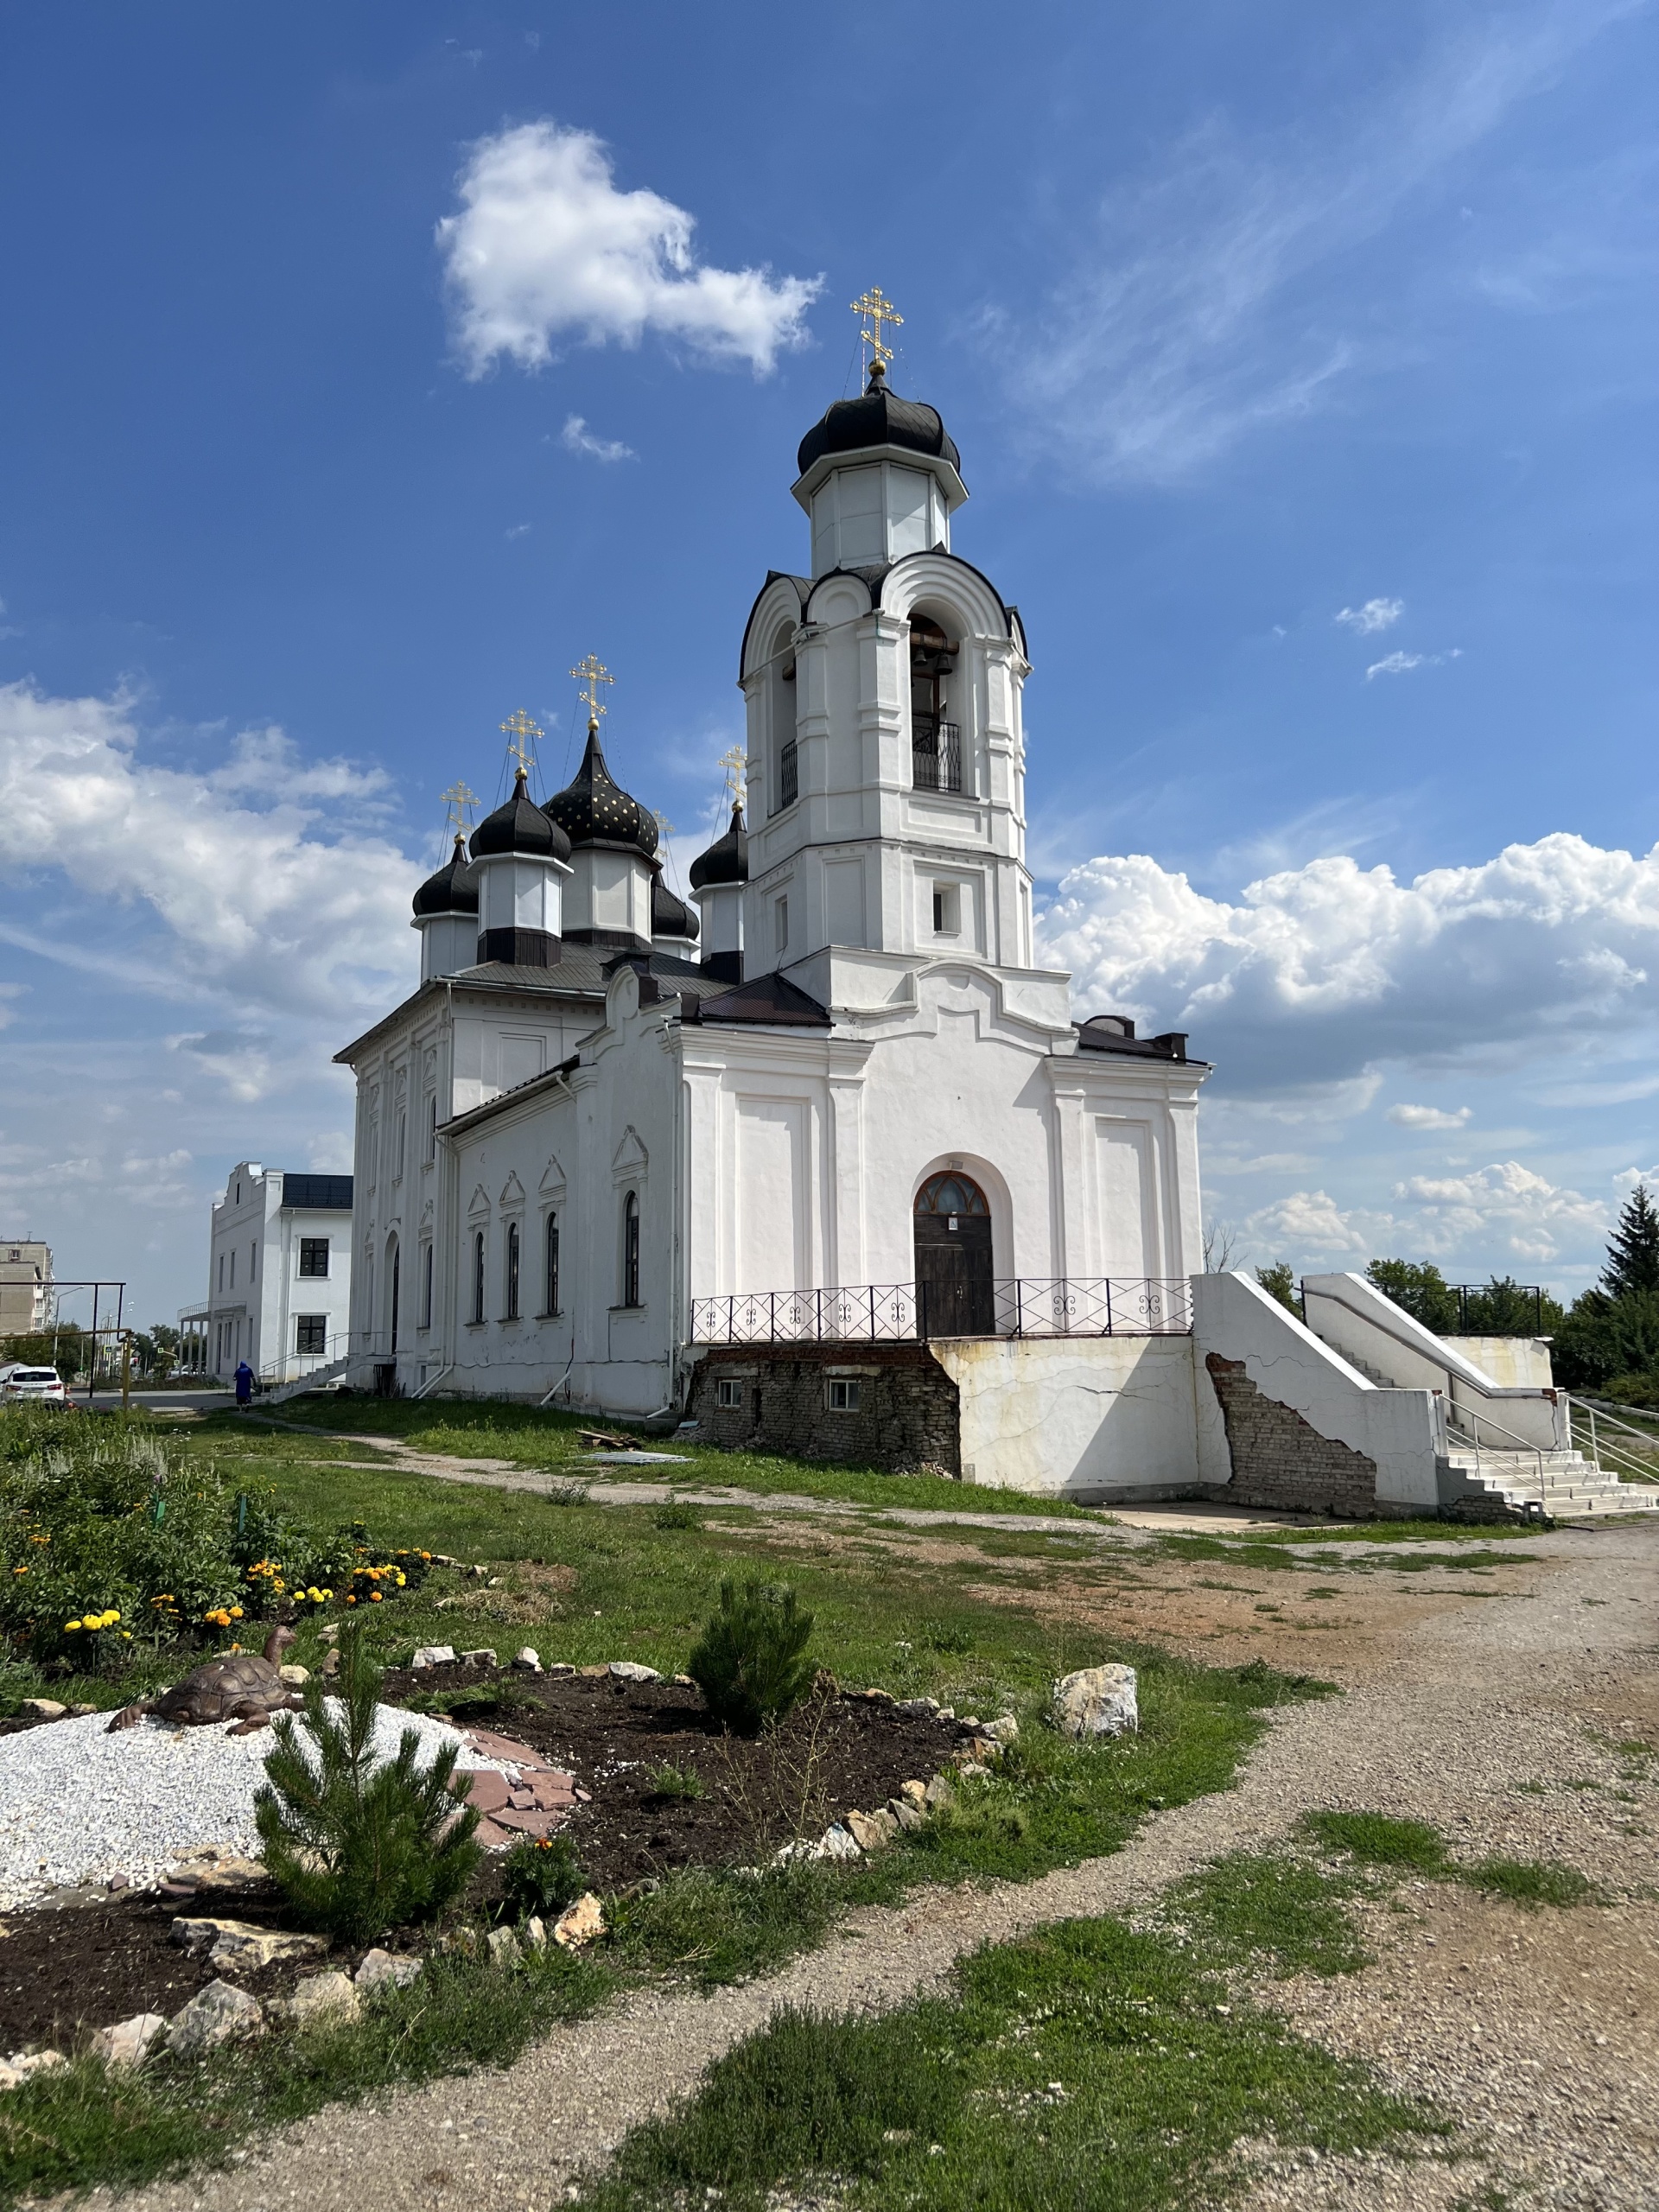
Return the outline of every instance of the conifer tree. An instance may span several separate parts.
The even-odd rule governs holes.
[[[1602,1275],[1602,1287],[1616,1300],[1641,1292],[1659,1292],[1659,1214],[1644,1185],[1639,1182],[1626,1202],[1608,1246],[1608,1265]]]

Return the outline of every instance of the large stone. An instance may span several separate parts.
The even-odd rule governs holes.
[[[482,1647],[461,1651],[460,1655],[461,1664],[487,1669],[493,1669],[499,1667],[498,1654],[493,1648]]]
[[[663,1678],[659,1671],[642,1663],[626,1661],[609,1662],[607,1671],[613,1677],[625,1681],[641,1683],[660,1681]]]
[[[559,1917],[552,1930],[553,1941],[567,1949],[579,1948],[604,1933],[605,1923],[601,1900],[590,1891],[581,1897]]]
[[[164,2035],[168,2024],[164,2016],[145,2012],[99,2031],[91,2037],[91,2052],[110,2067],[134,2066],[142,2064],[157,2039]]]
[[[280,1679],[291,1688],[301,1688],[310,1680],[310,1670],[299,1663],[282,1664],[278,1669]]]
[[[456,1662],[456,1651],[452,1644],[440,1644],[417,1648],[414,1652],[410,1664],[416,1670]]]
[[[341,1971],[329,1971],[301,1979],[282,2009],[285,2016],[294,2025],[340,2024],[356,2018],[361,2010],[361,1998],[351,1978]]]
[[[492,1962],[499,1967],[509,1967],[521,1955],[521,1948],[518,1937],[511,1928],[500,1927],[491,1931],[486,1941],[487,1952]]]
[[[927,1810],[935,1813],[947,1809],[956,1802],[956,1793],[950,1782],[942,1773],[933,1775],[926,1785],[924,1792],[923,1802]]]
[[[0,2063],[0,2091],[14,2088],[37,2073],[62,2066],[66,2063],[63,2054],[52,2048],[30,2053],[15,2053],[8,2059]]]
[[[543,1671],[542,1663],[535,1649],[528,1646],[521,1649],[514,1656],[512,1665],[514,1669],[525,1673],[537,1674]]]
[[[391,1953],[377,1947],[366,1953],[356,1970],[354,1980],[359,1989],[372,1991],[389,1986],[404,1987],[413,1982],[422,1972],[422,1961],[417,1958]]]
[[[1005,1746],[1017,1740],[1019,1734],[1019,1721],[1014,1714],[1005,1714],[995,1720],[982,1725],[981,1734],[998,1744]]]
[[[321,1956],[327,1948],[327,1940],[321,1936],[269,1929],[230,1919],[181,1916],[175,1918],[170,1933],[173,1942],[191,1953],[207,1952],[211,1963],[224,1971],[252,1972],[278,1961],[292,1961]]]
[[[1137,1679],[1135,1670],[1127,1665],[1111,1663],[1073,1672],[1053,1684],[1051,1709],[1058,1732],[1075,1740],[1114,1737],[1138,1730]]]
[[[863,1852],[871,1853],[878,1850],[892,1840],[898,1829],[898,1822],[893,1815],[883,1808],[869,1815],[855,1809],[844,1815],[844,1824]]]
[[[256,1999],[220,1979],[209,1983],[172,2019],[168,2034],[168,2049],[177,2055],[187,2057],[260,2032],[265,2024],[263,2009]]]
[[[925,1825],[925,1815],[914,1802],[904,1798],[893,1798],[888,1802],[888,1810],[900,1828],[908,1832],[918,1830]]]
[[[68,1708],[63,1703],[47,1698],[35,1697],[22,1700],[18,1710],[22,1717],[40,1720],[56,1720],[65,1717]]]

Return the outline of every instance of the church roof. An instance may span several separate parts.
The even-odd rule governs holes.
[[[418,887],[412,904],[416,918],[449,914],[474,915],[479,912],[479,897],[475,877],[467,861],[465,836],[458,831],[450,860]]]
[[[472,835],[471,851],[474,861],[486,856],[513,854],[569,860],[571,841],[562,826],[529,798],[526,772],[521,766],[516,774],[512,794],[508,800],[478,825]]]
[[[655,855],[658,840],[658,824],[652,812],[615,784],[605,760],[595,725],[590,724],[583,760],[573,781],[547,802],[547,812],[574,844],[632,849],[649,858]]]
[[[682,1019],[695,1022],[833,1027],[832,1017],[821,1004],[784,976],[775,972],[725,988],[719,995],[683,1001]]]
[[[741,803],[734,804],[729,828],[690,864],[690,882],[694,891],[709,886],[746,883],[748,879],[747,836]]]
[[[876,360],[866,391],[857,398],[835,403],[802,440],[798,453],[798,473],[803,477],[823,456],[890,445],[947,461],[953,469],[960,469],[960,455],[937,410],[923,402],[903,399],[887,391],[883,364]]]
[[[653,881],[652,894],[652,934],[653,938],[678,937],[694,942],[699,934],[699,923],[686,905],[671,892],[658,875]]]

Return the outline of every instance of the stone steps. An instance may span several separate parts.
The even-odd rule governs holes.
[[[1572,1450],[1545,1452],[1541,1482],[1537,1457],[1522,1451],[1500,1452],[1457,1448],[1449,1452],[1442,1465],[1462,1478],[1462,1496],[1471,1498],[1500,1499],[1514,1510],[1542,1510],[1554,1518],[1578,1518],[1620,1514],[1659,1512],[1659,1487],[1625,1484]]]

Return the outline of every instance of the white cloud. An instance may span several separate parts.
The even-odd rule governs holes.
[[[1374,1239],[1360,1226],[1358,1216],[1343,1211],[1325,1191],[1296,1191],[1252,1214],[1243,1225],[1243,1236],[1254,1246],[1265,1246],[1271,1249],[1373,1255]]]
[[[1471,1119],[1471,1109],[1466,1106],[1450,1111],[1427,1106],[1400,1103],[1388,1109],[1387,1119],[1396,1125],[1417,1130],[1445,1131],[1460,1129]]]
[[[633,450],[622,442],[601,439],[589,433],[583,416],[573,414],[567,417],[561,434],[561,442],[567,449],[576,454],[607,464],[638,458]]]
[[[747,361],[760,376],[771,372],[778,353],[806,342],[804,315],[823,281],[772,276],[766,269],[722,270],[697,263],[691,245],[695,218],[649,189],[618,190],[607,148],[594,134],[545,119],[503,130],[474,143],[457,183],[462,211],[441,221],[435,232],[451,296],[456,346],[470,376],[480,377],[501,357],[530,369],[548,364],[560,339],[636,346],[648,330],[716,360]]]
[[[316,832],[324,817],[333,825],[378,804],[386,779],[340,761],[305,764],[280,730],[243,733],[214,770],[194,774],[141,760],[128,700],[53,698],[21,682],[0,687],[0,885],[34,883],[59,872],[81,895],[82,946],[66,931],[51,942],[37,929],[32,949],[72,964],[120,972],[129,987],[167,996],[224,995],[231,1002],[339,1023],[385,1003],[410,975],[409,903],[419,871],[387,841],[349,830],[328,841]],[[137,912],[156,924],[139,947],[126,916]],[[105,950],[113,932],[125,957],[113,963]],[[270,798],[264,809],[243,802]]]
[[[1225,1064],[1229,1090],[1293,1097],[1305,1087],[1354,1082],[1389,1062],[1437,1070],[1480,1058],[1551,1056],[1602,1039],[1622,1048],[1659,1013],[1659,847],[1640,857],[1559,832],[1474,866],[1439,868],[1402,883],[1386,865],[1363,868],[1351,856],[1325,857],[1251,881],[1235,902],[1209,897],[1145,855],[1096,858],[1067,874],[1039,925],[1045,957],[1072,972],[1082,1008],[1127,1012],[1157,1027],[1188,1030],[1194,1051]]]
[[[1369,682],[1379,675],[1397,675],[1405,673],[1424,665],[1440,665],[1462,657],[1462,648],[1452,648],[1444,652],[1433,654],[1397,651],[1365,668],[1365,680]]]
[[[1573,1247],[1605,1231],[1611,1215],[1605,1203],[1556,1185],[1516,1160],[1494,1163],[1459,1177],[1414,1177],[1395,1186],[1395,1198],[1410,1202],[1418,1211],[1420,1245],[1433,1255],[1505,1230],[1508,1250],[1518,1258],[1545,1262],[1557,1257],[1563,1240]]]
[[[1404,610],[1403,600],[1373,597],[1357,608],[1344,607],[1332,618],[1336,622],[1348,626],[1362,636],[1384,631],[1399,620]]]
[[[510,542],[517,540],[527,535],[531,531],[533,525],[528,521],[507,527],[504,534],[505,539]]]
[[[1374,95],[1368,107],[1332,111],[1321,141],[1303,117],[1277,141],[1249,143],[1217,116],[1179,140],[1160,166],[1109,190],[1094,218],[1067,199],[1066,223],[1089,240],[1031,331],[1028,315],[999,312],[987,321],[1018,383],[1024,419],[1068,464],[1104,480],[1179,480],[1259,429],[1308,415],[1344,375],[1378,357],[1376,290],[1363,287],[1346,315],[1335,289],[1363,246],[1383,232],[1404,206],[1495,129],[1517,103],[1552,82],[1574,52],[1641,0],[1538,0],[1471,21],[1442,10],[1435,39],[1414,79]]]

